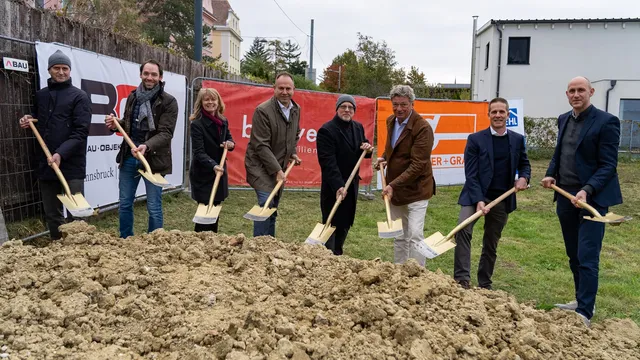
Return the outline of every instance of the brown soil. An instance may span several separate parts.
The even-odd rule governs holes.
[[[403,265],[333,256],[321,247],[282,243],[270,238],[249,239],[204,233],[161,231],[124,240],[100,232],[82,222],[65,225],[65,239],[44,248],[24,246],[18,241],[7,242],[0,250],[0,358],[19,359],[297,359],[640,359],[640,328],[630,320],[606,320],[587,330],[575,313],[557,310],[543,311],[518,303],[504,291],[462,290],[448,276],[423,270],[414,261]]]

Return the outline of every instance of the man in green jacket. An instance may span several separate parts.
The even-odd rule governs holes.
[[[252,128],[250,138],[245,156],[245,165],[247,182],[256,192],[259,206],[263,206],[277,182],[281,180],[286,181],[284,172],[290,160],[294,160],[297,166],[302,162],[295,152],[300,132],[300,107],[292,99],[294,91],[294,83],[291,74],[284,72],[277,75],[274,87],[274,97],[259,105],[254,112],[252,120]],[[276,212],[264,221],[254,221],[254,236],[270,235],[275,237]],[[271,208],[277,208],[282,192],[282,187],[269,206]]]

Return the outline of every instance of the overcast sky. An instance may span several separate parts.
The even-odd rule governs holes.
[[[478,29],[491,19],[605,18],[640,17],[640,0],[492,0],[488,1],[466,0],[443,1],[407,0],[276,0],[295,24],[301,28],[305,35],[289,21],[273,0],[228,0],[240,18],[240,25],[243,38],[242,49],[243,54],[248,50],[255,36],[288,39],[298,43],[303,50],[302,59],[309,61],[309,43],[306,34],[310,34],[310,20],[315,18],[315,38],[314,65],[319,76],[335,57],[349,48],[354,49],[357,43],[357,32],[373,37],[377,41],[384,41],[395,51],[398,64],[406,69],[413,65],[419,67],[430,83],[447,83],[451,82],[468,83],[470,78],[471,50],[473,15],[478,15]]]

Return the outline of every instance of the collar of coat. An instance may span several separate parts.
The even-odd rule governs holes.
[[[63,82],[56,82],[51,78],[47,79],[47,84],[50,90],[56,90],[66,88],[71,86],[72,84],[72,79],[70,78]]]
[[[409,120],[406,125],[404,131],[410,131],[413,127],[416,122],[417,121],[421,120],[425,121],[419,113],[413,109],[409,117]],[[394,113],[387,118],[387,127],[391,129],[392,132],[393,128],[393,127],[396,120],[396,117]]]
[[[280,104],[276,97],[274,96],[273,96],[271,102],[272,100],[272,105],[276,111],[277,112],[281,114],[285,121],[289,122],[288,121],[281,109]],[[299,105],[292,99],[291,98],[291,103],[290,116],[294,111],[298,111],[299,109]]]

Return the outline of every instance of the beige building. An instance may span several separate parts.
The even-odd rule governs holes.
[[[214,57],[221,55],[221,60],[227,63],[229,72],[233,74],[240,74],[241,44],[242,40],[239,24],[239,18],[227,0],[205,0],[203,12],[203,23],[215,28],[209,35],[210,47],[203,50],[203,55]]]

